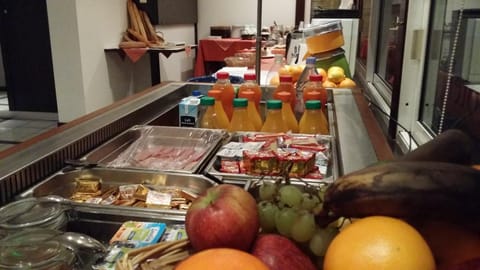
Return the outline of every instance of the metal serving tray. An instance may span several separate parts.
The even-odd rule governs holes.
[[[154,212],[148,212],[143,209],[103,209],[100,211],[87,205],[80,206],[78,205],[70,205],[70,210],[68,212],[68,221],[64,229],[68,232],[72,232],[84,234],[94,238],[102,243],[107,247],[111,239],[124,222],[130,221],[162,223],[166,224],[167,230],[176,226],[183,226],[185,220],[185,216],[177,215],[169,215],[164,213]],[[103,256],[81,256],[82,260],[85,264],[83,269],[99,269],[93,266],[98,263],[101,264],[102,260],[98,260]],[[69,206],[66,202],[67,207]]]
[[[186,215],[186,210],[146,208],[141,208],[129,206],[112,205],[108,205],[80,202],[75,202],[69,199],[75,190],[76,179],[86,175],[91,175],[102,180],[101,190],[105,191],[113,187],[132,184],[142,184],[153,189],[160,186],[176,187],[198,194],[217,184],[203,175],[184,174],[176,173],[163,173],[148,171],[102,168],[93,168],[91,169],[83,169],[66,172],[61,172],[43,181],[20,195],[19,198],[34,197],[41,197],[51,195],[56,195],[62,197],[71,205],[78,207],[86,207],[101,212],[108,210],[112,211],[127,210],[131,209],[148,214],[153,212],[171,215]]]
[[[119,135],[91,152],[80,160],[88,164],[95,164],[101,167],[109,167],[148,170],[187,173],[197,173],[201,171],[213,153],[219,146],[221,141],[229,137],[228,132],[222,130],[161,126],[135,126]],[[156,151],[152,149],[183,149],[186,151],[200,151],[201,157],[192,161],[183,168],[181,164],[187,159],[181,156],[181,151],[175,152],[171,158],[174,164],[164,165],[154,162],[147,164],[138,161],[134,153],[145,153],[145,151]],[[160,155],[152,157],[152,159],[159,158],[162,156]]]
[[[335,141],[333,136],[327,135],[316,135],[317,138],[328,141],[330,150],[329,157],[329,161],[326,174],[324,178],[320,179],[302,178],[301,180],[312,184],[319,183],[326,183],[333,182],[338,176],[338,168],[336,146]],[[246,182],[251,181],[260,177],[260,176],[253,175],[221,172],[218,168],[220,167],[220,160],[216,152],[213,156],[205,169],[206,172],[225,181],[239,181]],[[238,142],[241,136],[252,134],[262,134],[255,132],[238,132],[233,134],[228,142]],[[278,179],[278,176],[265,176],[264,179]],[[220,146],[219,150],[223,149]]]

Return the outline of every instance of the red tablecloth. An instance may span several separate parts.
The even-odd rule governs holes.
[[[256,40],[229,39],[201,39],[199,43],[194,75],[197,77],[206,75],[205,72],[205,62],[212,61],[219,62],[223,62],[226,57],[232,56],[237,52],[244,49],[249,49],[255,47]]]

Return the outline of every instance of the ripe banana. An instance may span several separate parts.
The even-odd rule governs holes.
[[[370,167],[342,176],[329,186],[325,194],[324,206],[325,212],[316,218],[327,217],[326,212],[330,217],[363,217],[373,215],[384,215],[405,218],[432,217],[447,219],[480,219],[480,171],[461,165],[439,162],[425,162],[394,161]]]

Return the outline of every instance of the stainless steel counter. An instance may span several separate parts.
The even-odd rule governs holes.
[[[145,124],[164,125],[178,125],[178,101],[196,89],[206,92],[212,84],[200,83],[173,82],[160,85],[150,89],[83,117],[15,147],[16,151],[0,159],[0,205],[10,202],[19,194],[65,167],[65,160],[73,160],[78,159],[112,138],[135,125]],[[378,161],[351,91],[346,89],[334,89],[333,94],[334,125],[336,129],[335,133],[338,150],[340,173],[347,173]],[[265,96],[269,96],[272,89],[266,89]]]
[[[353,171],[363,168],[378,161],[376,154],[364,123],[362,119],[357,105],[350,89],[335,89],[333,92],[333,103],[335,116],[334,118],[337,131],[337,142],[340,170],[343,175]]]

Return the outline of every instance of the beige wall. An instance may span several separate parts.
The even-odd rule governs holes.
[[[123,61],[117,53],[105,53],[104,48],[117,47],[122,33],[127,28],[126,5],[126,0],[47,0],[48,16],[49,20],[55,83],[59,118],[59,122],[67,122],[85,114],[110,104],[140,90],[147,88],[150,84],[149,62],[148,57],[144,57],[138,62],[134,64],[127,59]]]
[[[117,53],[105,53],[103,49],[118,46],[122,32],[126,30],[127,25],[126,0],[47,0],[47,6],[49,20],[55,83],[60,122],[67,122],[121,99],[137,91],[143,90],[150,86],[150,67],[149,58],[145,56],[138,62],[134,64],[127,59],[122,60]],[[257,0],[198,0],[199,13],[198,32],[198,37],[203,38],[209,35],[210,25],[256,24]],[[193,75],[194,59],[194,54],[177,53],[172,55],[168,58],[160,55],[160,73],[162,81],[185,81]],[[295,16],[295,0],[263,0],[263,25],[272,25],[275,20],[279,24],[294,26]],[[167,41],[183,41],[189,44],[195,43],[193,25],[175,25],[171,26],[159,25],[157,29],[163,32]]]

